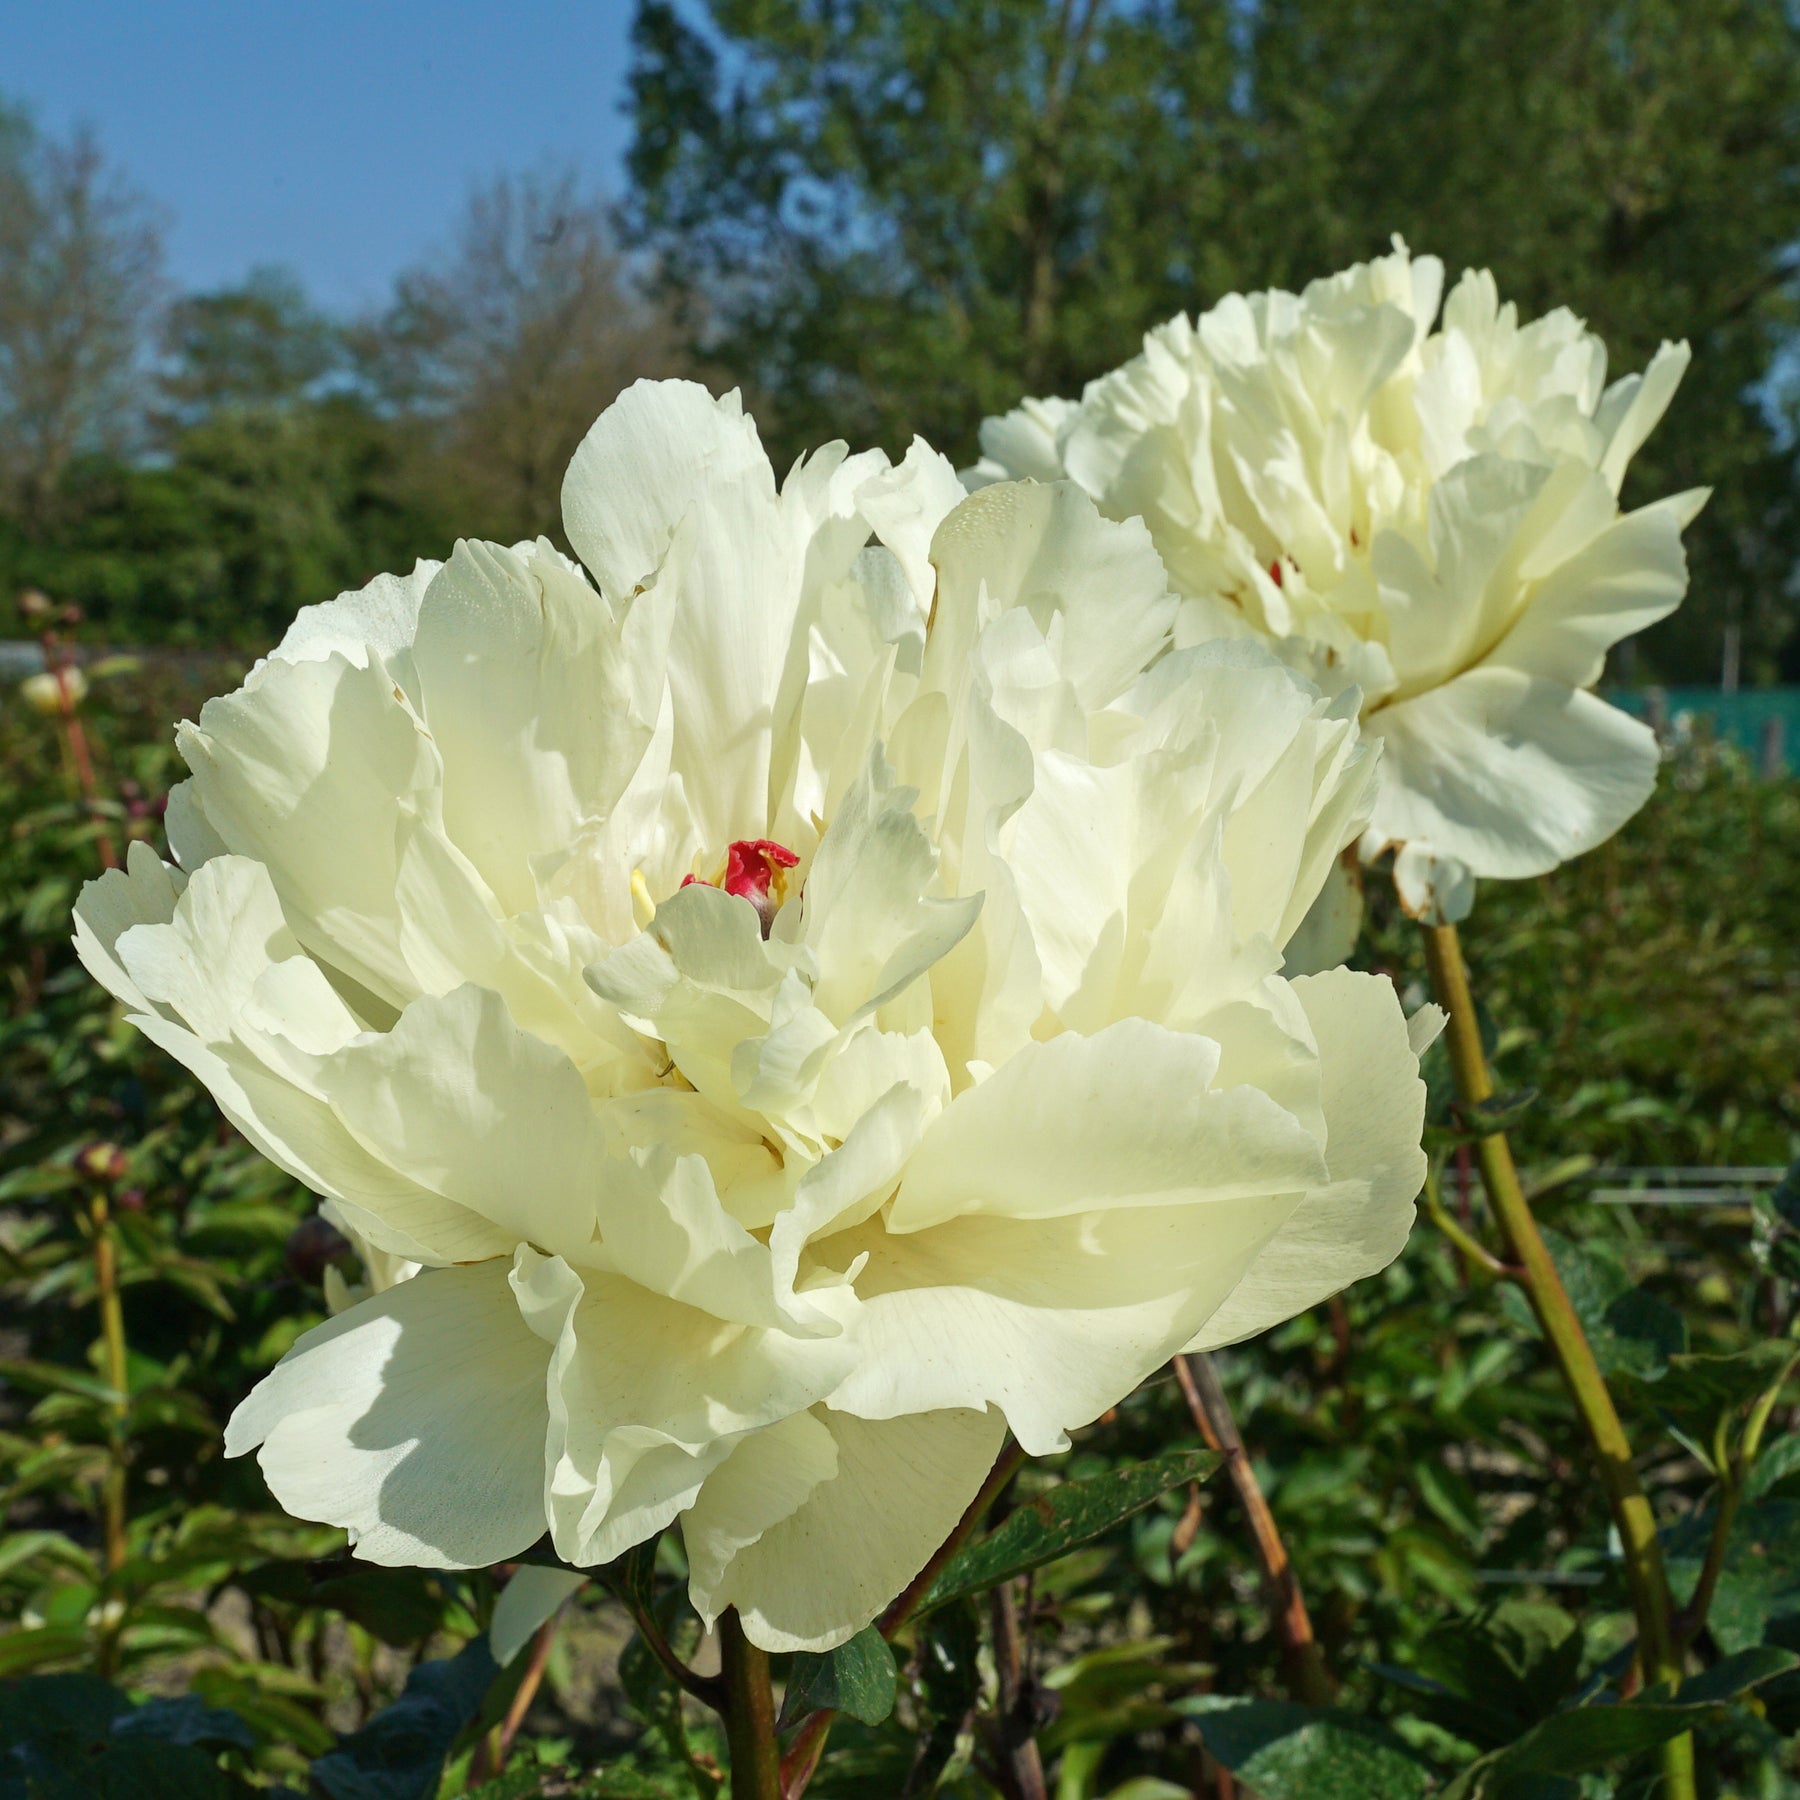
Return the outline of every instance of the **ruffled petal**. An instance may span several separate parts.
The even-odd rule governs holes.
[[[1256,1335],[1388,1265],[1406,1244],[1427,1165],[1420,1147],[1426,1096],[1407,1022],[1388,979],[1337,969],[1292,983],[1315,1034],[1321,1071],[1328,1182],[1312,1190],[1259,1254],[1223,1306],[1212,1317],[1193,1348],[1208,1349]]]
[[[773,1432],[749,1441],[712,1475],[682,1526],[696,1567],[690,1590],[696,1607],[709,1623],[728,1605],[737,1607],[748,1639],[771,1652],[833,1649],[872,1621],[929,1559],[972,1502],[1000,1450],[1006,1427],[999,1415],[956,1409],[872,1422],[823,1408],[806,1419],[807,1437],[783,1439],[789,1458],[781,1458]]]
[[[1654,789],[1659,752],[1651,729],[1589,693],[1509,669],[1486,667],[1372,715],[1366,727],[1383,741],[1381,786],[1364,849],[1414,845],[1436,856],[1456,858],[1477,878],[1518,878],[1542,874],[1603,841],[1634,815]]]
[[[542,1535],[548,1348],[525,1324],[507,1288],[508,1264],[495,1260],[470,1267],[426,1271],[306,1333],[233,1414],[226,1430],[226,1455],[237,1456],[260,1446],[259,1462],[276,1498],[292,1515],[347,1528],[359,1557],[388,1566],[481,1567],[515,1556]]]

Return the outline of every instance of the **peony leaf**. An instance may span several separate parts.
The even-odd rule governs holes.
[[[0,1781],[0,1792],[32,1795],[33,1800],[88,1800],[89,1796],[157,1800],[245,1800],[252,1791],[242,1780],[218,1767],[213,1758],[219,1747],[253,1748],[255,1735],[236,1714],[209,1707],[193,1696],[157,1701],[138,1709],[111,1684],[87,1674],[41,1676],[8,1684],[0,1693],[0,1741],[9,1751],[5,1764],[17,1785]]]
[[[1480,1759],[1444,1791],[1443,1800],[1526,1800],[1538,1778],[1593,1772],[1630,1759],[1694,1727],[1752,1688],[1800,1666],[1800,1656],[1768,1646],[1727,1657],[1706,1672],[1687,1681],[1673,1696],[1660,1687],[1626,1703],[1577,1706],[1543,1721],[1510,1746]]]
[[[893,1711],[897,1683],[893,1653],[875,1626],[869,1626],[835,1649],[822,1653],[800,1652],[794,1658],[784,1695],[778,1728],[784,1729],[813,1711],[837,1711],[870,1726],[881,1724]]]
[[[430,1800],[436,1793],[446,1760],[458,1736],[475,1717],[498,1670],[484,1635],[471,1641],[453,1658],[422,1663],[409,1672],[401,1697],[311,1766],[311,1781],[331,1800]]]
[[[1717,1418],[1747,1404],[1785,1376],[1800,1355],[1800,1346],[1790,1340],[1774,1339],[1756,1343],[1729,1355],[1680,1354],[1669,1357],[1666,1370],[1655,1379],[1642,1379],[1627,1371],[1614,1382],[1619,1390],[1638,1404],[1663,1415],[1679,1428],[1706,1441]]]
[[[1193,1713],[1208,1752],[1265,1800],[1421,1800],[1431,1785],[1430,1770],[1378,1724],[1354,1714],[1284,1702],[1249,1701],[1208,1707]]]
[[[1223,1459],[1207,1451],[1176,1451],[1108,1474],[1063,1484],[1018,1506],[995,1530],[957,1554],[925,1597],[923,1611],[963,1596],[978,1593],[1053,1560],[1102,1535],[1173,1488],[1209,1477]]]

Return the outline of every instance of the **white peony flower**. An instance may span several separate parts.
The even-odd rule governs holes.
[[[1424,1171],[1416,1052],[1390,984],[1351,972],[1284,980],[1281,947],[1368,811],[1374,759],[1350,716],[1252,644],[1168,650],[1177,605],[1142,525],[1108,523],[1074,486],[1003,485],[966,501],[950,467],[918,443],[900,466],[830,447],[777,483],[738,399],[671,382],[635,386],[599,420],[568,472],[564,518],[588,573],[547,545],[477,545],[302,613],[276,652],[178,734],[192,777],[170,800],[174,869],[146,851],[86,890],[76,917],[80,954],[149,1035],[193,1070],[257,1147],[319,1193],[371,1249],[423,1267],[306,1335],[230,1420],[228,1452],[252,1450],[291,1512],[344,1526],[371,1561],[457,1567],[512,1559],[547,1532],[567,1563],[599,1565],[679,1518],[700,1613],[737,1606],[751,1640],[773,1649],[833,1646],[870,1620],[948,1535],[1012,1430],[1029,1452],[1052,1452],[1184,1345],[1241,1339],[1386,1264],[1403,1243]]]
[[[1591,694],[1611,645],[1673,611],[1687,587],[1681,533],[1707,497],[1694,490],[1621,515],[1617,495],[1630,459],[1662,416],[1689,360],[1686,345],[1664,345],[1645,372],[1605,386],[1605,346],[1565,309],[1521,326],[1487,272],[1467,272],[1438,312],[1442,266],[1396,251],[1292,293],[1233,294],[1194,323],[1184,316],[1148,334],[1142,356],[1089,385],[1081,401],[1033,401],[982,428],[983,457],[969,483],[1066,472],[1113,518],[1143,517],[1186,605],[1174,641],[1248,633],[1270,640],[1328,690],[1359,689],[1365,729],[1385,743],[1378,800],[1361,850],[1366,861],[1394,847],[1398,886],[1411,911],[1439,920],[1466,915],[1477,878],[1540,875],[1612,835],[1652,792],[1658,755],[1652,732]]]

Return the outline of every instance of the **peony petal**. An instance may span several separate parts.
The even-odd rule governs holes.
[[[388,1566],[477,1568],[514,1557],[544,1533],[543,1483],[547,1347],[523,1322],[507,1288],[507,1263],[497,1260],[470,1267],[427,1271],[306,1333],[233,1414],[226,1431],[226,1454],[234,1457],[260,1445],[259,1461],[275,1497],[292,1515],[347,1528],[359,1557]]]
[[[931,1127],[911,1161],[887,1219],[891,1232],[914,1232],[960,1217],[992,1214],[1019,1220],[1039,1220],[1107,1208],[1223,1201],[1302,1191],[1325,1174],[1317,1143],[1298,1121],[1255,1088],[1214,1089],[1220,1046],[1134,1018],[1086,1038],[1064,1035],[1030,1047],[953,1102]]]
[[[768,1457],[761,1455],[715,1504],[707,1490],[728,1477],[736,1455],[711,1477],[690,1518],[699,1515],[707,1581],[691,1588],[696,1607],[709,1622],[728,1605],[737,1606],[748,1639],[771,1652],[833,1649],[872,1621],[922,1567],[959,1521],[994,1463],[1006,1433],[998,1415],[960,1409],[873,1422],[828,1410],[819,1414],[836,1446],[836,1470],[813,1483],[802,1502],[724,1560],[723,1551],[760,1522],[759,1500],[765,1512],[784,1504],[799,1481],[823,1468],[822,1456],[791,1473],[789,1486],[778,1492],[768,1480]]]
[[[514,1024],[498,994],[467,985],[446,996],[415,1001],[390,1031],[350,1042],[317,1070],[318,1089],[366,1148],[410,1180],[497,1227],[508,1253],[521,1240],[576,1259],[591,1253],[597,1221],[597,1191],[605,1172],[605,1137],[582,1078],[564,1054]]]
[[[1638,810],[1654,789],[1659,752],[1650,728],[1585,692],[1508,669],[1485,667],[1373,715],[1365,724],[1384,742],[1380,792],[1364,846],[1405,845],[1461,861],[1475,877],[1517,878],[1540,874],[1604,841]]]
[[[114,997],[138,1012],[149,1012],[152,1004],[143,996],[118,957],[117,941],[135,925],[169,923],[187,880],[179,869],[163,864],[148,844],[136,839],[127,846],[125,868],[111,870],[84,884],[74,910],[74,946],[83,965]]]
[[[1067,1447],[1067,1434],[1116,1404],[1202,1327],[1303,1197],[1296,1192],[1211,1204],[1125,1207],[1030,1221],[973,1216],[907,1236],[884,1233],[872,1223],[830,1241],[838,1256],[868,1255],[854,1285],[864,1304],[851,1320],[845,1336],[857,1353],[855,1366],[829,1397],[832,1407],[867,1418],[888,1418],[945,1408],[998,1407],[1029,1454],[1048,1454]]]
[[[290,662],[323,661],[336,654],[360,668],[378,657],[414,699],[418,697],[410,659],[422,598],[442,563],[421,558],[407,575],[379,574],[361,589],[343,593],[333,600],[301,608],[270,658]]]
[[[1538,585],[1523,613],[1487,658],[1489,664],[1587,688],[1599,679],[1611,645],[1668,615],[1678,606],[1688,586],[1688,566],[1680,533],[1695,511],[1692,495],[1677,495],[1614,520],[1575,555],[1552,570]]]
[[[1340,969],[1294,980],[1293,987],[1314,1030],[1322,1072],[1328,1182],[1312,1191],[1272,1238],[1192,1347],[1206,1349],[1238,1341],[1280,1323],[1390,1263],[1406,1243],[1427,1165],[1420,1147],[1426,1097],[1409,1026],[1388,979]]]

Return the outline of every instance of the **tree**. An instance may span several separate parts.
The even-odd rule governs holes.
[[[157,385],[165,427],[190,426],[228,409],[281,408],[314,393],[320,382],[347,362],[341,333],[311,305],[295,276],[279,268],[260,268],[239,287],[183,297],[169,309],[161,331],[166,362]]]
[[[0,107],[0,476],[28,530],[42,525],[54,508],[59,484],[73,457],[85,450],[116,447],[129,436],[139,414],[143,349],[160,301],[161,240],[157,218],[147,202],[107,164],[90,133],[78,132],[65,141],[44,137],[23,114]]]
[[[607,207],[568,170],[494,179],[472,191],[452,249],[436,262],[401,276],[393,306],[377,325],[359,334],[365,370],[392,413],[420,417],[431,466],[423,479],[448,486],[464,507],[465,529],[507,539],[558,529],[561,481],[571,454],[598,414],[633,378],[673,372],[677,345],[655,308],[636,292],[613,238]]]
[[[633,28],[634,223],[658,254],[691,330],[752,385],[785,450],[841,434],[899,446],[916,429],[949,447],[966,448],[980,414],[1013,404],[1023,392],[1067,388],[1131,352],[1146,325],[1236,274],[1205,238],[1170,229],[1182,216],[1222,214],[1229,200],[1220,170],[1232,123],[1233,47],[1226,8],[1089,0],[913,0],[715,0],[702,10],[642,0]]]
[[[634,231],[657,254],[691,336],[748,379],[786,450],[839,434],[898,447],[915,428],[965,458],[979,418],[1029,393],[1067,392],[1131,354],[1144,327],[1238,289],[1299,284],[1380,250],[1394,231],[1451,266],[1487,265],[1526,314],[1567,303],[1607,336],[1619,372],[1640,366],[1663,336],[1693,339],[1696,361],[1672,416],[1633,472],[1637,494],[1712,484],[1716,498],[1692,533],[1693,598],[1645,642],[1663,674],[1712,679],[1725,626],[1742,625],[1748,667],[1766,672],[1795,615],[1784,590],[1800,544],[1793,443],[1773,432],[1760,387],[1793,328],[1800,219],[1800,23],[1786,0],[1259,0],[915,0],[901,7],[860,0],[639,0],[632,67]]]

